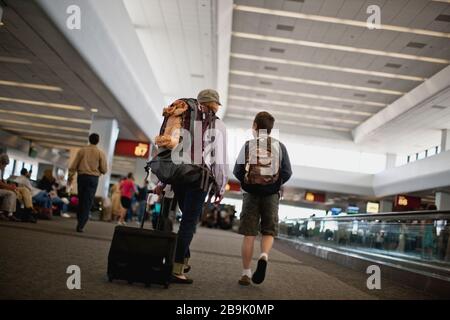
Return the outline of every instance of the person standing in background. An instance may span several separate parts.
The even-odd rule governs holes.
[[[122,213],[119,219],[118,224],[121,225],[125,225],[125,218],[128,211],[131,207],[131,203],[133,196],[137,191],[136,188],[134,181],[133,173],[128,173],[127,178],[120,183],[121,200],[121,204],[123,208]]]
[[[120,184],[124,179],[125,178],[121,178],[118,182],[113,185],[111,189],[112,212],[112,220],[115,221],[121,217],[123,208],[121,204],[121,200]]]
[[[69,168],[69,183],[70,185],[76,172],[78,174],[77,181],[79,202],[77,216],[78,223],[76,229],[77,232],[82,232],[89,218],[89,213],[94,201],[94,199],[98,184],[99,176],[107,172],[107,163],[105,154],[97,146],[99,139],[99,135],[93,132],[89,137],[89,145],[81,148],[77,153],[72,163]]]
[[[147,204],[147,198],[149,193],[149,189],[148,188],[149,183],[146,179],[142,187],[138,187],[138,192],[137,196],[138,206],[138,219],[137,223],[140,224],[145,217],[146,210]]]

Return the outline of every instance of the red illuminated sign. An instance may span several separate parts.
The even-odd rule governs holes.
[[[115,155],[134,157],[137,157],[148,158],[149,154],[150,147],[149,143],[129,140],[117,140],[115,148]]]
[[[311,202],[325,202],[325,194],[319,193],[310,192],[306,192],[305,195],[305,200]]]
[[[421,198],[409,196],[401,195],[397,195],[395,199],[395,210],[397,211],[418,210],[421,208]]]

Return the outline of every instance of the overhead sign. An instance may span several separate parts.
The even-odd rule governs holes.
[[[349,206],[346,211],[348,215],[349,214],[358,214],[359,212],[359,207],[355,206]]]
[[[137,157],[148,158],[149,154],[150,147],[149,143],[129,140],[117,140],[115,148],[115,155],[125,156],[132,157]]]
[[[325,202],[325,194],[319,193],[310,192],[306,192],[305,195],[305,200],[311,202]]]
[[[369,202],[367,203],[366,212],[369,213],[379,213],[379,207],[380,207],[379,203],[373,202]]]
[[[403,195],[397,195],[395,199],[395,209],[399,211],[406,210],[419,210],[421,207],[421,199],[422,198]]]

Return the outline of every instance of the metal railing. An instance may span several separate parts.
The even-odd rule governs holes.
[[[285,220],[279,224],[281,235],[290,239],[358,252],[396,258],[400,260],[420,262],[425,262],[445,271],[450,271],[450,211],[416,211],[412,212],[394,212],[374,214],[353,214],[338,216],[315,217]]]

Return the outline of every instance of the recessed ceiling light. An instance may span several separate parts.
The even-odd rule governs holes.
[[[54,86],[44,85],[35,84],[18,82],[2,80],[0,80],[0,85],[17,87],[24,88],[34,89],[52,91],[58,91],[58,92],[62,91],[62,88]]]
[[[60,137],[70,139],[81,140],[86,141],[87,137],[65,134],[57,133],[46,131],[42,131],[26,129],[21,128],[9,127],[2,127],[2,129],[18,133],[29,133],[41,135],[50,136]]]
[[[279,80],[290,82],[300,83],[312,85],[323,86],[337,88],[352,90],[364,91],[378,93],[393,95],[402,95],[405,93],[398,91],[383,89],[379,89],[368,87],[349,85],[345,84],[322,81],[312,80],[293,77],[278,76],[274,75],[257,73],[250,72],[237,70],[230,70],[230,74],[238,75],[243,76],[264,78],[268,79]],[[262,83],[262,81],[259,82]]]
[[[59,116],[40,114],[33,113],[27,112],[16,111],[10,110],[0,109],[0,113],[11,114],[21,116],[33,117],[38,118],[62,121],[72,122],[86,124],[91,124],[92,122],[91,120],[81,119],[72,118]]]
[[[345,132],[349,132],[352,130],[351,129],[339,127],[326,126],[317,124],[305,123],[300,122],[296,121],[278,120],[275,122],[278,124],[283,124],[290,125],[298,127],[303,127],[316,128],[328,130]],[[254,117],[245,115],[231,113],[227,113],[226,116],[227,117],[233,118],[250,120],[254,120]]]
[[[425,47],[426,45],[427,44],[416,42],[409,42],[406,46],[406,47],[415,48],[421,49]]]
[[[86,143],[71,141],[63,140],[59,140],[55,138],[44,138],[31,135],[27,135],[23,136],[24,139],[31,140],[38,142],[40,141],[53,142],[65,144],[72,146],[82,146],[86,145]]]
[[[277,30],[287,31],[291,31],[290,32],[294,30],[294,26],[293,26],[278,24],[276,27]]]
[[[89,129],[75,128],[64,126],[60,126],[47,124],[32,122],[23,121],[7,119],[2,119],[2,124],[7,123],[19,125],[38,127],[45,128],[55,129],[67,131],[80,132],[89,132]]]
[[[356,27],[367,28],[367,22],[355,20],[338,18],[334,17],[316,15],[280,10],[276,10],[265,8],[241,5],[235,5],[234,8],[236,10],[255,13],[273,15],[306,20],[330,23],[347,25]],[[429,30],[412,28],[385,24],[380,24],[380,30],[387,30],[391,31],[409,33],[421,35],[450,38],[450,33],[441,32]],[[450,16],[446,15],[440,15],[435,19],[443,19],[437,21],[450,21]]]
[[[277,67],[269,66],[264,66],[264,69],[270,71],[276,71],[279,69]]]
[[[241,96],[231,95],[227,98],[241,101],[259,103],[267,105],[276,105],[284,107],[311,110],[321,111],[330,113],[337,113],[353,115],[366,116],[372,116],[373,113],[361,111],[341,109],[337,108],[333,108],[320,106],[309,105],[282,101],[261,99],[245,97]]]
[[[288,38],[269,36],[239,32],[232,32],[232,35],[239,38],[243,38],[257,40],[282,43],[310,47],[319,48],[364,54],[379,56],[385,56],[395,58],[434,63],[445,64],[449,64],[450,60],[430,57],[413,55],[394,52],[389,52],[385,51],[362,48],[317,42],[308,41],[304,40],[297,40]]]
[[[53,103],[41,101],[32,100],[20,99],[5,97],[0,97],[0,101],[6,102],[10,102],[30,105],[47,107],[63,109],[72,110],[85,110],[85,108],[81,106],[72,105],[56,103]]]
[[[306,119],[336,122],[343,123],[354,124],[358,124],[361,122],[356,120],[337,118],[333,117],[321,116],[312,115],[304,113],[282,112],[284,111],[274,110],[268,110],[273,113],[274,113],[275,116],[284,116],[298,118],[302,118]],[[230,105],[229,107],[231,111],[233,110],[253,112],[258,112],[262,110],[259,108],[244,107],[240,106]]]
[[[378,102],[372,101],[368,101],[352,99],[329,96],[320,94],[320,95],[305,93],[301,92],[297,92],[282,90],[276,90],[272,89],[249,86],[237,84],[230,84],[229,87],[233,88],[246,90],[251,91],[256,91],[269,93],[274,94],[278,94],[306,98],[324,100],[328,101],[341,102],[347,102],[365,105],[376,107],[386,107],[386,104]]]
[[[433,105],[432,108],[437,109],[444,110],[442,109],[446,109],[449,107],[445,106],[437,105]]]
[[[271,47],[269,50],[270,52],[279,53],[284,53],[285,51],[285,49]]]
[[[435,20],[436,21],[446,22],[450,22],[450,15],[445,14],[441,14],[437,16]]]
[[[386,62],[385,67],[398,69],[402,67],[402,65],[400,64],[391,63],[387,63]]]
[[[305,62],[275,58],[263,57],[252,55],[233,53],[229,55],[234,58],[275,63],[291,65],[304,67],[308,67],[341,72],[351,73],[381,77],[391,78],[398,79],[416,81],[425,81],[427,78],[412,76],[381,72],[373,71],[362,69],[348,68]]]
[[[26,59],[12,57],[4,56],[0,56],[0,62],[11,63],[27,64],[31,64],[31,61]]]
[[[91,108],[91,112],[96,113],[98,112],[98,109],[94,108]]]

